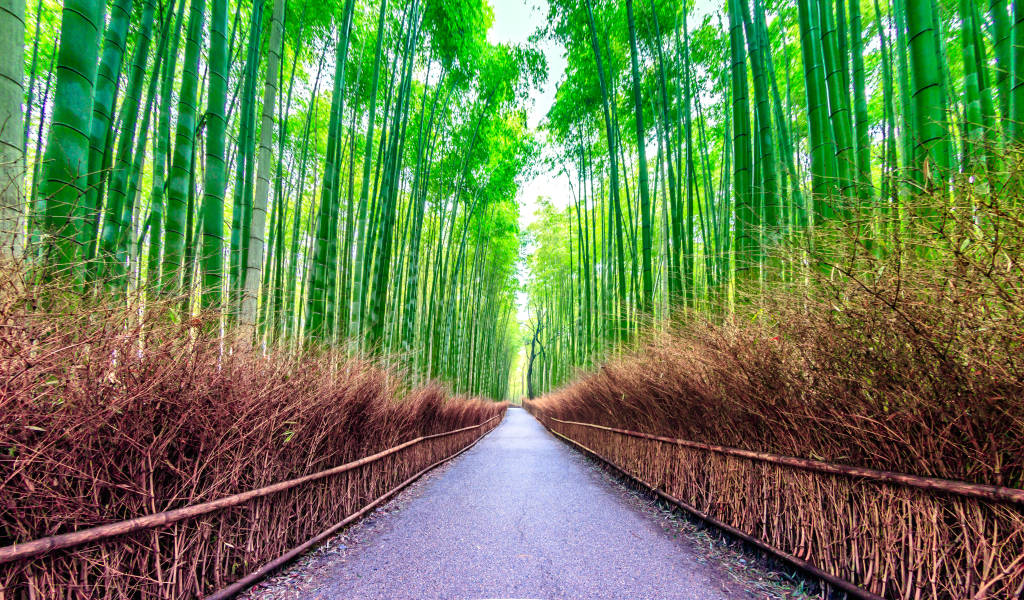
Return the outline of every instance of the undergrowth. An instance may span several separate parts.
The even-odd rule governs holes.
[[[1018,505],[925,491],[853,477],[834,476],[608,432],[571,422],[591,423],[707,443],[890,471],[1020,488],[1024,482],[1024,231],[1019,193],[977,193],[973,182],[957,188],[951,196],[926,197],[902,208],[901,219],[846,219],[793,238],[766,260],[762,276],[739,282],[736,310],[723,320],[687,313],[563,388],[526,405],[543,423],[691,507],[883,598],[980,599],[1018,598],[1024,588],[1024,514]]]
[[[277,354],[203,333],[213,326],[201,317],[179,324],[171,314],[180,301],[150,302],[143,310],[103,299],[83,300],[81,295],[56,293],[51,281],[46,288],[29,285],[16,269],[7,269],[0,287],[0,546],[206,501],[326,469],[382,450],[418,436],[474,425],[502,412],[505,405],[477,399],[453,398],[437,383],[409,390],[400,375],[369,362],[322,350]]]
[[[902,218],[836,221],[789,241],[767,260],[763,280],[741,282],[735,313],[721,321],[690,312],[562,388],[531,404],[534,410],[546,416],[603,424],[711,443],[881,469],[1020,488],[1024,474],[1024,272],[1024,215],[1020,195],[1005,187],[993,191],[964,183],[953,194],[921,198],[902,208]]]

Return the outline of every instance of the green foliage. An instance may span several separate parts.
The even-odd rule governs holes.
[[[493,23],[493,11],[486,0],[426,0],[424,9],[423,26],[430,38],[430,42],[436,59],[446,66],[456,64],[466,69],[472,69],[480,55],[486,51],[486,33]]]
[[[528,268],[531,339],[544,355],[531,356],[537,390],[547,388],[655,322],[694,311],[719,316],[733,311],[738,286],[768,289],[794,272],[772,250],[838,218],[861,223],[872,252],[881,252],[913,215],[905,207],[918,188],[943,189],[960,170],[998,186],[1003,139],[1015,139],[1024,68],[1012,39],[1021,22],[1006,2],[911,0],[734,0],[721,6],[666,0],[549,0],[546,22],[530,40],[560,46],[566,66],[540,133],[528,130],[524,108],[548,77],[545,55],[534,45],[489,44],[494,15],[487,0],[286,0],[281,6],[282,36],[274,37],[266,1],[217,0],[212,35],[206,35],[206,1],[158,6],[151,29],[143,22],[145,3],[120,1],[103,20],[101,2],[61,6],[46,0],[26,7],[27,157],[32,164],[29,239],[53,241],[51,264],[68,266],[100,244],[123,278],[103,284],[118,291],[137,290],[144,307],[159,291],[182,294],[182,314],[215,309],[231,327],[244,289],[253,342],[288,345],[323,344],[396,357],[424,377],[444,377],[464,390],[504,395],[516,345],[518,269]],[[542,163],[559,178],[528,234],[520,231],[517,194]],[[143,53],[149,31],[172,33],[154,57]],[[87,295],[99,288],[101,270],[85,264]]]
[[[547,165],[563,184],[542,207],[530,235],[530,336],[544,353],[530,356],[532,390],[547,390],[653,324],[700,314],[723,318],[735,311],[736,291],[751,285],[767,293],[802,267],[799,258],[776,255],[779,243],[805,243],[809,233],[838,219],[858,224],[871,252],[882,252],[918,216],[939,223],[944,211],[915,216],[907,207],[918,191],[945,189],[960,170],[992,185],[1001,180],[1000,122],[1012,139],[1024,64],[1010,38],[1021,22],[1003,1],[980,7],[974,2],[823,0],[735,0],[715,6],[657,0],[551,0],[543,38],[565,48],[566,68],[543,126],[552,147],[546,151]]]

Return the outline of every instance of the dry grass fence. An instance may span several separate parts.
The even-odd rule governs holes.
[[[426,471],[469,447],[498,424],[499,414],[479,425],[419,438],[365,459],[290,481],[201,504],[90,529],[0,548],[0,596],[38,598],[224,598],[240,591],[276,567],[355,520]]]
[[[200,319],[178,324],[170,307],[148,306],[144,312],[73,294],[36,293],[23,281],[3,280],[0,298],[0,548],[0,556],[17,556],[19,544],[155,514],[186,509],[302,477],[304,482],[271,492],[247,495],[246,501],[72,547],[54,549],[0,564],[0,599],[119,598],[197,598],[216,592],[343,520],[432,465],[467,447],[498,423],[505,405],[480,400],[451,398],[441,387],[404,388],[399,374],[330,352],[308,352],[299,356],[271,354],[201,334],[207,325]],[[359,460],[383,452],[375,461]],[[333,468],[326,476],[307,477]]]
[[[1024,599],[1024,507],[1019,500],[972,497],[838,473],[821,472],[704,448],[709,445],[1012,490],[1016,498],[1024,487],[1024,216],[1019,168],[995,194],[966,183],[947,195],[904,206],[899,220],[836,223],[779,251],[798,254],[778,273],[769,268],[748,296],[740,283],[736,312],[714,322],[695,314],[669,325],[527,407],[551,428],[602,455],[621,469],[715,519],[886,598],[914,600]],[[687,446],[554,420],[596,425],[695,442]],[[862,235],[886,231],[888,239]]]
[[[709,517],[834,576],[883,598],[1004,599],[1020,598],[1024,584],[1024,491],[1007,488],[982,488],[983,493],[1017,492],[1016,500],[992,500],[878,480],[867,476],[829,473],[747,457],[732,455],[716,450],[545,417],[539,416],[547,427],[597,455],[653,489],[659,490],[701,517]]]

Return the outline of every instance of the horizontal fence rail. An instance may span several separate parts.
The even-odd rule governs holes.
[[[599,453],[552,429],[553,434],[573,445],[601,460],[623,475],[654,492],[657,496],[670,503],[675,505],[700,518],[755,546],[791,563],[835,587],[844,591],[853,596],[862,600],[882,600],[881,597],[820,569],[812,563],[772,547],[760,540],[743,532],[664,492],[657,487],[629,473]]]
[[[669,502],[758,547],[792,563],[851,596],[864,599],[1007,600],[1024,598],[1024,490],[870,469],[702,443],[595,424],[560,419],[535,413],[536,417],[557,436],[604,461]]]
[[[423,436],[365,457],[335,467],[211,501],[21,543],[0,548],[0,600],[11,598],[197,598],[219,590],[208,598],[228,598],[361,517],[430,470],[465,451],[499,423],[501,413],[479,424],[445,432]],[[263,551],[253,548],[267,528],[260,519],[273,520],[278,527],[308,519],[322,523],[313,513],[341,513],[347,516],[313,536],[304,535],[304,542],[281,554],[287,543],[279,539]],[[212,535],[211,516],[234,511],[253,504],[251,519],[235,517],[218,522],[218,534]],[[227,540],[239,534],[233,529],[243,529],[240,536],[246,544],[241,548]],[[179,533],[191,523],[198,523],[189,539]],[[180,564],[185,552],[186,545],[200,552],[188,552],[188,565]],[[158,530],[171,530],[170,540],[159,540]],[[286,510],[274,510],[273,497],[277,497]],[[119,554],[108,546],[124,545],[127,550]],[[142,559],[127,558],[142,552],[154,555]],[[352,505],[371,497],[358,511]],[[333,487],[328,480],[344,479]],[[169,577],[168,569],[176,572],[180,577]],[[308,488],[313,494],[302,497]]]
[[[550,417],[550,421],[612,432],[623,435],[651,440],[738,457],[822,473],[851,476],[926,490],[994,501],[1024,504],[1024,489],[1019,489],[913,475],[858,467],[820,461],[714,445],[587,423],[566,421]]]
[[[361,518],[431,470],[463,453],[475,445],[482,438],[478,437],[467,446],[450,456],[431,464],[396,486],[358,511],[275,559],[267,563],[249,575],[209,596],[204,600],[225,600],[234,596],[263,579],[275,570],[310,549],[315,547],[345,527]]]

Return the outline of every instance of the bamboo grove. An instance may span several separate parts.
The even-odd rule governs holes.
[[[531,396],[564,382],[578,366],[595,364],[606,349],[631,338],[650,323],[687,310],[711,315],[728,314],[740,290],[764,290],[796,266],[772,252],[781,241],[798,239],[833,222],[861,223],[861,244],[879,254],[898,243],[901,221],[937,218],[909,207],[908,198],[922,194],[947,194],[954,179],[969,177],[981,193],[1000,172],[999,158],[1024,132],[1024,7],[994,0],[985,7],[971,0],[732,0],[712,4],[670,0],[551,0],[546,36],[566,47],[567,69],[545,127],[552,148],[546,158],[565,184],[532,227],[530,334],[526,338],[526,373]]]
[[[5,246],[49,278],[63,277],[85,294],[110,294],[137,308],[156,301],[180,301],[179,318],[213,311],[217,330],[237,327],[258,344],[330,344],[387,356],[398,356],[420,376],[447,380],[459,391],[504,397],[516,345],[515,270],[519,246],[517,187],[536,150],[521,107],[527,91],[545,76],[543,57],[529,49],[486,42],[493,15],[485,0],[64,0],[4,0],[0,12],[3,45],[3,141]]]

